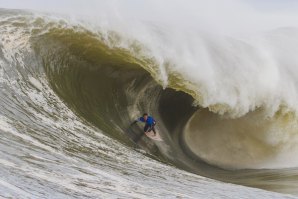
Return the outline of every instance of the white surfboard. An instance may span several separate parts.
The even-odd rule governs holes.
[[[157,131],[155,136],[153,131],[151,131],[146,133],[145,133],[147,137],[148,137],[153,140],[158,141],[163,141],[158,132]]]

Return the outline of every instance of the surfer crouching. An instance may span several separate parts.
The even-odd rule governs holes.
[[[137,123],[137,122],[141,122],[145,123],[144,129],[144,133],[147,133],[151,131],[151,129],[154,133],[155,136],[156,134],[155,127],[154,127],[156,124],[156,122],[154,118],[150,116],[149,117],[147,113],[144,113],[143,116],[134,121],[131,125],[133,125]]]

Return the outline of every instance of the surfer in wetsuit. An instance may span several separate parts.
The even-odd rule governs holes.
[[[154,118],[150,116],[149,117],[147,113],[144,113],[143,116],[134,121],[131,125],[133,125],[137,123],[137,122],[141,122],[145,123],[144,129],[144,133],[150,132],[151,130],[155,133],[153,134],[156,135],[155,127],[154,127],[156,124],[156,122]]]

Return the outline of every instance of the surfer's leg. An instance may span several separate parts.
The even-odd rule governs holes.
[[[146,133],[150,131],[150,126],[147,124],[145,124],[144,129],[144,133]]]
[[[152,125],[151,128],[152,131],[153,129],[154,135],[156,135],[155,127],[154,126],[156,125]]]
[[[151,127],[146,131],[148,132],[153,131],[155,136],[156,134],[155,127],[154,126],[156,125],[150,125],[152,126],[148,126]]]

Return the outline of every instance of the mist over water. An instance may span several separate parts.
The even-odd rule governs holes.
[[[297,112],[298,108],[298,59],[296,54],[298,50],[297,3],[290,1],[268,3],[264,2],[227,0],[223,1],[169,1],[140,1],[134,0],[120,1],[58,1],[44,2],[32,1],[0,1],[0,7],[9,9],[0,11],[1,48],[0,59],[0,80],[2,101],[1,106],[3,110],[0,115],[1,132],[13,137],[19,137],[27,142],[19,142],[15,138],[8,151],[19,151],[19,147],[13,148],[14,143],[26,146],[26,153],[33,155],[27,141],[34,144],[35,156],[48,171],[52,170],[68,179],[56,197],[67,196],[67,188],[72,190],[71,196],[75,197],[76,189],[86,186],[78,195],[87,198],[103,193],[109,196],[114,191],[121,197],[143,197],[146,189],[156,182],[162,184],[161,173],[167,171],[171,182],[178,179],[182,181],[181,189],[187,188],[181,196],[194,197],[203,196],[198,192],[191,194],[189,189],[191,185],[203,190],[197,183],[202,178],[183,173],[175,177],[174,172],[185,172],[166,166],[165,162],[194,173],[223,181],[282,192],[298,194],[292,182],[297,182],[298,150]],[[164,143],[155,143],[143,137],[136,145],[129,140],[136,140],[141,130],[141,126],[127,130],[130,123],[143,112],[150,112],[158,121],[158,130],[164,139]],[[28,157],[29,167],[15,167],[20,160],[8,156],[2,160],[2,165],[14,169],[8,170],[2,169],[5,174],[15,170],[31,172],[36,166],[32,157]],[[6,178],[0,184],[10,188],[12,196],[16,196],[26,190],[21,184],[14,184]],[[133,181],[138,182],[144,174],[152,180],[137,192],[132,191]],[[51,188],[46,190],[41,186],[34,191],[50,193],[57,189],[54,184],[58,182],[55,175],[51,180]],[[142,175],[138,175],[140,171],[137,166],[145,166],[137,160],[143,158],[150,165]],[[38,169],[34,179],[45,180],[48,174]],[[154,197],[173,196],[158,189]],[[243,188],[245,194],[254,197],[257,191]],[[123,190],[113,179],[125,179]],[[64,174],[57,171],[66,170],[69,163],[73,170]],[[89,194],[93,183],[102,185]],[[60,162],[58,167],[53,167],[48,161]],[[17,172],[14,177],[22,176],[22,182],[26,182],[26,177]],[[0,147],[2,153],[6,152],[3,142]],[[48,151],[50,156],[45,155],[39,148]],[[210,187],[221,186],[212,181]],[[238,197],[230,194],[227,190],[226,197]],[[17,11],[12,9],[28,9],[31,11]],[[218,191],[209,195],[219,197]],[[170,183],[168,187],[177,187],[175,183]],[[79,164],[85,165],[88,169],[84,170]],[[83,173],[79,179],[75,177]]]

